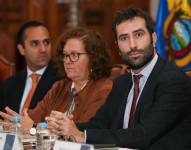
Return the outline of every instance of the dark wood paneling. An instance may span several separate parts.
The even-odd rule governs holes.
[[[36,19],[42,21],[47,24],[50,30],[52,38],[53,46],[54,46],[58,37],[67,27],[67,23],[69,15],[69,5],[65,3],[56,3],[56,0],[0,0],[0,30],[6,31],[10,36],[11,39],[14,40],[15,35],[21,23],[26,20],[31,19]],[[112,59],[112,63],[121,63],[121,59],[118,55],[118,49],[114,42],[113,35],[111,28],[112,19],[116,11],[123,8],[127,7],[130,5],[134,5],[148,11],[149,7],[149,0],[89,0],[80,0],[79,5],[80,25],[89,27],[101,33],[103,37],[107,43]],[[16,55],[16,51],[13,43],[12,50],[12,54]],[[20,62],[11,58],[11,60],[15,61],[20,67],[23,62]],[[6,51],[4,52],[0,51],[0,53],[6,53]],[[12,55],[7,57],[13,57]]]

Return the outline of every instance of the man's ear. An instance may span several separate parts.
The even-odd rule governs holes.
[[[154,33],[153,31],[152,35],[153,47],[156,47],[157,36],[155,31]]]
[[[17,48],[19,50],[20,54],[24,56],[25,54],[25,52],[23,47],[20,43],[19,45],[18,43]]]

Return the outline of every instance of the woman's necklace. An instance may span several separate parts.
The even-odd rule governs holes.
[[[70,114],[74,111],[75,107],[75,99],[77,92],[75,88],[75,84],[73,80],[71,87],[71,91],[69,95],[67,110],[66,109],[65,115],[69,115]],[[85,83],[83,84],[78,92],[84,89],[87,84],[89,80],[85,81],[87,82],[83,82]]]
[[[85,81],[78,92],[83,90],[86,86],[89,80],[86,80],[86,83]],[[75,84],[73,80],[71,87],[71,90],[75,88]]]

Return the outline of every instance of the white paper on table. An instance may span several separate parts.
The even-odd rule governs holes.
[[[92,145],[77,143],[71,142],[61,141],[57,140],[54,145],[54,146],[53,150],[94,150],[94,147]]]
[[[21,147],[21,143],[20,145],[18,138],[15,134],[4,133],[0,133],[0,150],[3,150],[5,147],[6,144],[7,149],[12,150],[18,150],[22,149]],[[10,141],[10,137],[12,141],[11,143]]]

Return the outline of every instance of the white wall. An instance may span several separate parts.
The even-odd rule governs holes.
[[[154,21],[155,21],[157,13],[158,6],[159,2],[159,0],[150,0],[150,14]]]

